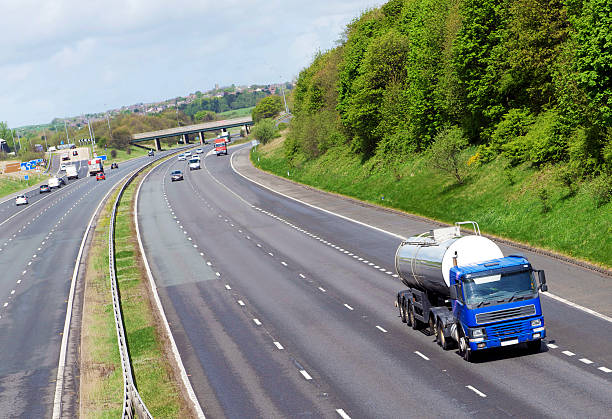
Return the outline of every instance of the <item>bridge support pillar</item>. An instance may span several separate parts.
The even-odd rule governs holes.
[[[205,138],[204,136],[204,132],[201,131],[199,132],[198,133],[200,141],[201,146],[202,145],[206,144]]]
[[[250,126],[245,124],[244,126],[245,130],[245,131],[247,135],[250,134]]]
[[[161,151],[162,150],[161,145],[160,139],[156,137],[154,141],[155,145],[157,151]]]
[[[184,134],[182,135],[183,143],[185,144],[189,144],[190,142],[189,143],[189,138],[188,134]]]

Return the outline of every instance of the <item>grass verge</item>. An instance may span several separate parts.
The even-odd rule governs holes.
[[[189,417],[190,412],[181,394],[181,387],[169,361],[171,357],[166,345],[162,325],[157,319],[151,302],[148,284],[140,258],[133,219],[133,200],[138,182],[134,181],[124,192],[117,215],[115,231],[115,246],[116,268],[125,328],[135,380],[142,399],[153,416],[157,418]],[[96,418],[117,417],[121,410],[122,388],[121,368],[113,316],[108,273],[107,239],[110,210],[115,199],[111,197],[98,224],[92,245],[88,267],[82,342],[81,416]]]
[[[589,182],[572,191],[557,180],[556,168],[537,170],[524,165],[510,169],[496,162],[472,169],[464,184],[458,185],[454,181],[431,170],[426,159],[419,155],[400,163],[391,164],[373,158],[365,162],[346,148],[334,148],[318,158],[293,165],[285,159],[282,137],[252,151],[251,160],[256,167],[307,185],[449,223],[462,220],[476,220],[484,232],[563,254],[608,268],[612,267],[612,202],[598,207],[589,192]]]
[[[248,108],[243,108],[222,112],[217,114],[217,116],[223,119],[229,119],[250,116],[252,111],[254,107],[246,107]]]
[[[10,177],[4,177],[0,178],[0,198],[4,197],[22,190],[36,184],[49,177],[48,175],[40,174],[29,174],[29,180],[25,181],[22,176],[21,178],[17,179]]]

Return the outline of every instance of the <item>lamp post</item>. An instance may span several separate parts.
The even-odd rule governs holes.
[[[284,88],[284,84],[282,81],[282,76],[279,76],[279,77],[281,81],[281,90],[283,98],[285,109],[286,113],[288,114],[289,112],[285,96]]]

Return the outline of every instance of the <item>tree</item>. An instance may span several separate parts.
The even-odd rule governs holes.
[[[257,140],[263,144],[265,144],[276,136],[278,131],[272,119],[262,119],[253,126],[253,135]]]
[[[460,128],[456,127],[445,127],[436,136],[429,150],[429,160],[431,167],[441,173],[454,177],[458,184],[462,184],[464,179],[466,166],[461,156],[461,151],[469,144]]]
[[[252,117],[255,122],[259,121],[266,118],[271,118],[275,116],[280,113],[283,108],[281,96],[273,95],[261,99],[255,107],[252,112]]]

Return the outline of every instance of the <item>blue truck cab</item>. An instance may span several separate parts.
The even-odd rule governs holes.
[[[461,266],[453,266],[450,271],[450,300],[452,311],[452,320],[447,318],[446,324],[450,326],[446,331],[458,342],[460,352],[468,362],[475,351],[525,343],[530,351],[536,352],[540,351],[541,340],[547,336],[538,291],[546,291],[547,287],[544,272],[540,270],[534,270],[525,257],[514,255],[481,263]]]

